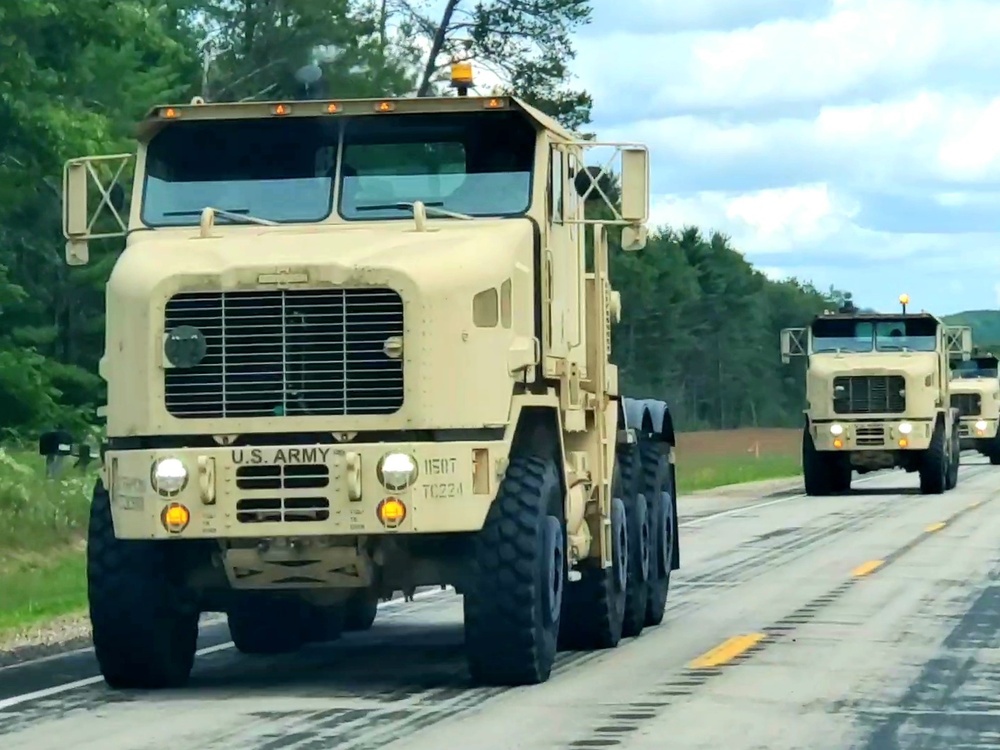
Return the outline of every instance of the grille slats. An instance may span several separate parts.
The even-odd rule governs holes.
[[[182,292],[169,299],[165,312],[165,331],[184,325],[198,328],[207,340],[207,356],[195,367],[165,369],[166,411],[178,418],[220,418],[231,417],[384,415],[394,413],[403,405],[403,359],[386,356],[384,349],[386,339],[403,336],[403,301],[397,292],[383,288],[214,292]]]
[[[905,379],[897,375],[863,376],[841,376],[835,378],[833,384],[834,388],[833,403],[835,413],[842,414],[894,413],[903,413],[905,409]]]
[[[951,407],[959,409],[960,415],[964,417],[971,416],[977,416],[981,414],[981,395],[974,393],[951,394]]]

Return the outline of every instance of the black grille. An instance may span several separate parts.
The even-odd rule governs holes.
[[[835,414],[892,413],[901,413],[905,411],[905,379],[901,376],[841,376],[834,379],[834,390],[833,401]]]
[[[207,339],[207,352],[201,363],[189,368],[165,369],[165,403],[168,413],[180,418],[359,415],[391,414],[403,406],[403,359],[385,354],[386,339],[403,336],[403,301],[397,292],[383,288],[357,289],[298,290],[179,293],[170,299],[165,308],[165,331],[184,325],[196,327]]]
[[[959,409],[961,416],[977,416],[981,414],[981,395],[974,393],[963,393],[959,394],[952,394],[951,399],[951,407]]]

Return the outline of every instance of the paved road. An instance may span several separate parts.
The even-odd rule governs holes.
[[[859,482],[851,496],[700,500],[685,505],[683,568],[677,573],[664,624],[609,652],[564,656],[547,685],[511,690],[469,688],[461,656],[461,602],[453,592],[432,592],[417,601],[385,607],[372,631],[289,657],[243,658],[228,645],[224,625],[208,626],[191,687],[153,694],[113,693],[101,683],[89,651],[0,670],[0,746],[6,750],[321,750],[440,750],[449,746],[484,750],[568,750],[757,749],[960,750],[1000,747],[1000,507],[1000,469],[965,458],[959,489],[941,496],[920,496],[914,476],[896,472]]]

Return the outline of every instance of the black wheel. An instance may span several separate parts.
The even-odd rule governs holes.
[[[369,589],[363,589],[353,593],[344,606],[344,631],[349,632],[365,631],[370,629],[373,625],[378,613],[378,595]]]
[[[991,452],[988,456],[990,464],[993,465],[1000,465],[1000,451]]]
[[[640,635],[644,627],[649,596],[648,582],[649,578],[651,550],[651,532],[647,499],[642,490],[642,467],[638,445],[625,445],[618,449],[619,485],[614,494],[622,499],[625,509],[628,540],[628,568],[625,609],[622,633],[622,637],[634,637]]]
[[[100,480],[95,487],[90,512],[87,549],[87,582],[93,645],[100,670],[107,684],[114,689],[154,689],[179,687],[186,683],[192,669],[197,645],[199,608],[178,577],[184,571],[170,559],[170,542],[117,539],[114,534],[109,495]]]
[[[346,611],[342,605],[324,606],[308,605],[303,613],[306,620],[303,637],[305,642],[326,643],[338,640],[346,629]]]
[[[562,494],[558,470],[554,461],[532,456],[512,456],[498,494],[475,541],[473,581],[464,596],[465,639],[469,669],[474,681],[485,685],[514,686],[542,683],[548,679],[555,659],[562,601],[566,578],[565,524],[562,518]]]
[[[823,454],[816,450],[814,442],[807,425],[803,430],[802,447],[802,459],[805,493],[810,496],[830,495],[832,491],[829,465]]]
[[[833,454],[825,456],[820,453],[819,458],[826,460],[828,464],[827,468],[830,484],[830,490],[835,493],[845,493],[850,491],[852,480],[852,468],[848,456],[841,454]]]
[[[958,485],[961,458],[960,441],[958,433],[959,427],[958,423],[955,423],[952,428],[950,446],[951,444],[949,467],[946,490],[954,489]]]
[[[650,531],[650,550],[647,605],[645,616],[645,626],[658,626],[663,620],[670,587],[670,578],[675,561],[676,528],[673,471],[670,463],[657,444],[649,442],[641,442],[639,446],[643,477],[642,490],[647,502]]]
[[[240,592],[229,608],[227,614],[230,635],[237,650],[244,654],[265,655],[290,653],[298,650],[310,640],[327,640],[326,636],[317,629],[317,610],[296,598],[277,595],[261,591]]]
[[[943,424],[938,422],[935,426],[929,446],[924,453],[919,470],[920,482],[920,489],[923,494],[940,494],[945,491],[948,480],[950,458]]]
[[[628,563],[628,540],[625,505],[620,498],[614,497],[611,504],[612,566],[601,568],[598,560],[588,559],[579,565],[580,579],[568,584],[564,601],[560,639],[560,647],[567,650],[597,650],[617,647],[621,639],[625,613]]]

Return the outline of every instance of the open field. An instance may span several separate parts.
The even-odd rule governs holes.
[[[89,497],[97,470],[82,471],[68,467],[60,480],[46,480],[43,459],[28,452],[7,452],[0,449],[0,637],[58,617],[83,611],[86,606],[83,546]],[[755,480],[792,476],[799,472],[800,430],[767,429],[684,433],[679,436],[677,475],[681,493]]]
[[[801,429],[766,428],[682,433],[678,435],[677,476],[680,492],[690,492],[726,485],[766,479],[795,476],[801,472]]]

